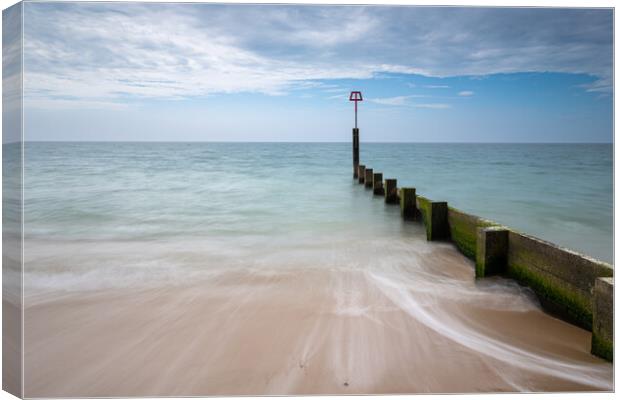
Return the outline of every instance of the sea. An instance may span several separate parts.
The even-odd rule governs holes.
[[[358,188],[352,178],[351,146],[347,143],[77,143],[31,142],[25,145],[25,225],[27,238],[66,240],[155,240],[169,238],[285,237],[294,234],[320,235],[336,231],[343,233],[365,227],[381,232],[385,210],[365,204],[373,197]],[[613,262],[613,149],[611,144],[471,144],[361,143],[361,162],[388,178],[397,178],[399,186],[415,187],[418,194],[439,201],[446,201],[451,206],[608,262]],[[378,199],[373,199],[373,205],[381,204]]]
[[[350,143],[157,143],[27,142],[24,151],[24,225],[26,273],[33,273],[33,286],[87,287],[149,281],[156,278],[176,279],[188,275],[186,266],[201,270],[207,257],[217,266],[260,260],[260,255],[275,255],[274,250],[331,248],[341,241],[387,238],[409,228],[399,220],[397,207],[386,205],[355,182],[352,175],[352,151]],[[610,263],[613,259],[613,149],[611,144],[481,144],[361,143],[360,162],[389,178],[397,178],[399,186],[415,187],[418,194],[439,201],[447,201],[450,206]]]

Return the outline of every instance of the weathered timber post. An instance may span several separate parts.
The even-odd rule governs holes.
[[[365,166],[363,165],[359,165],[358,170],[358,183],[363,184],[365,183]]]
[[[508,241],[509,233],[506,228],[499,226],[494,226],[490,227],[481,227],[477,228],[476,251],[476,277],[479,278],[503,272],[507,264],[509,240]]]
[[[389,204],[398,204],[398,197],[397,180],[395,179],[386,179],[385,182],[385,202]]]
[[[383,180],[382,173],[374,173],[373,176],[373,191],[374,195],[384,195]]]
[[[373,169],[371,168],[366,168],[365,171],[365,187],[368,188],[372,188],[373,184]]]
[[[355,127],[357,128],[353,128],[353,161],[354,179],[359,177],[358,176],[359,156],[359,128]]]
[[[405,220],[411,220],[415,219],[417,210],[416,203],[416,188],[400,188],[400,202],[401,214]]]
[[[352,91],[350,94],[349,101],[353,101],[355,105],[355,124],[352,132],[353,136],[353,164],[354,178],[361,178],[358,168],[359,162],[359,130],[357,124],[358,119],[357,116],[358,102],[363,100],[361,91]]]
[[[609,361],[613,361],[613,298],[614,282],[613,278],[607,277],[600,277],[595,280],[593,307],[593,318],[591,348],[591,353]]]
[[[445,239],[449,238],[448,210],[447,202],[439,202],[431,201],[430,232],[430,238],[427,231],[427,239],[432,240],[438,240]]]
[[[418,207],[422,215],[424,224],[426,229],[427,240],[429,241],[449,238],[450,234],[448,219],[448,207],[446,202],[436,202],[418,195],[417,200]]]

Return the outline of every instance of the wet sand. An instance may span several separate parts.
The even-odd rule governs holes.
[[[270,268],[224,268],[192,282],[156,287],[111,289],[50,295],[29,299],[25,313],[25,395],[35,397],[228,395],[499,392],[538,391],[595,391],[612,389],[612,365],[589,354],[590,333],[543,313],[530,292],[509,281],[497,278],[475,282],[472,264],[450,245],[421,243],[385,249],[392,252],[406,251],[398,263],[375,252],[375,257],[360,256],[360,263],[341,267],[302,266]]]

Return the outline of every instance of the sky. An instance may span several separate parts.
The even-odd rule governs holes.
[[[24,3],[24,115],[26,140],[166,141],[350,141],[354,117],[348,95],[351,90],[362,90],[365,100],[358,106],[361,141],[406,142],[611,142],[613,138],[612,94],[613,20],[612,9],[474,8],[379,6],[320,6],[129,3],[31,3]]]

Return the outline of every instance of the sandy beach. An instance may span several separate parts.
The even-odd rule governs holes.
[[[612,390],[612,365],[589,354],[590,333],[543,313],[529,292],[508,281],[497,278],[475,283],[472,264],[449,245],[420,242],[406,265],[372,268],[283,268],[262,270],[232,269],[213,274],[203,280],[172,287],[106,290],[52,296],[32,301],[25,311],[25,342],[26,396],[38,397],[308,394],[416,393]]]

